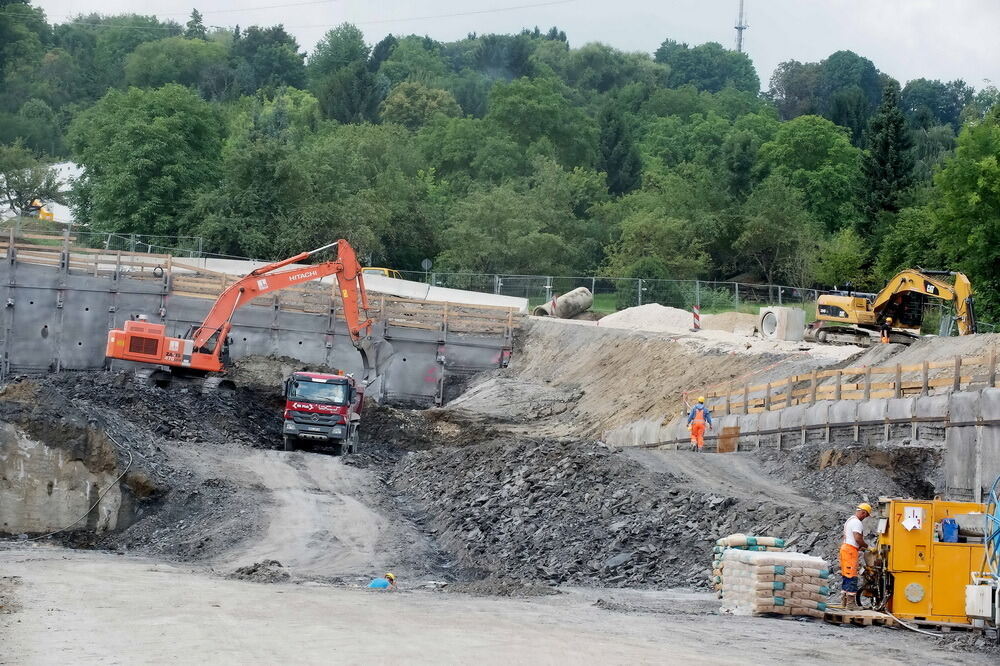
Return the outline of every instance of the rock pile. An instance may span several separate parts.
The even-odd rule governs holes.
[[[708,584],[712,549],[718,537],[736,532],[793,534],[804,551],[815,545],[826,546],[825,534],[837,532],[826,513],[682,489],[669,474],[653,472],[603,444],[550,440],[511,439],[484,444],[412,454],[401,460],[390,480],[396,492],[416,500],[426,513],[426,527],[461,564],[484,575],[545,582],[615,586],[671,587]]]

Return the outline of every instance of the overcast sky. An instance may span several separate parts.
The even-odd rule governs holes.
[[[554,25],[565,31],[572,47],[596,40],[624,50],[652,52],[666,37],[692,44],[714,41],[733,48],[738,0],[428,0],[241,0],[147,0],[34,0],[48,13],[50,21],[59,22],[79,13],[152,13],[184,23],[193,3],[203,13],[206,25],[235,26],[283,24],[308,51],[329,28],[347,20],[361,27],[372,44],[387,34],[425,34],[442,41],[459,39],[470,33],[509,33],[536,26],[546,29]],[[872,60],[878,68],[903,82],[913,78],[962,79],[979,89],[987,78],[997,84],[1000,64],[1000,2],[989,0],[746,0],[749,28],[745,34],[745,49],[753,59],[764,88],[775,66],[783,60],[817,61],[840,49],[850,49]]]

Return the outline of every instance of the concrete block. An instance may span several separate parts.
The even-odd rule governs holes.
[[[980,396],[979,392],[960,392],[949,394],[949,419],[951,423],[977,421],[980,411]]]
[[[858,421],[884,421],[887,415],[888,403],[887,399],[872,399],[865,401],[860,401],[858,405]]]
[[[858,412],[859,402],[852,400],[843,400],[839,401],[833,401],[830,406],[829,412],[830,424],[849,425],[854,426],[858,420]]]
[[[805,421],[805,414],[806,408],[801,405],[794,405],[779,411],[780,417],[780,426],[783,428],[797,428],[802,426]]]
[[[771,307],[760,307],[757,328],[763,337],[777,340],[798,341],[803,339],[805,324],[805,314],[804,310],[797,308],[770,306]]]
[[[831,405],[833,401],[825,400],[808,405],[805,408],[803,423],[808,426],[825,426],[828,422]]]

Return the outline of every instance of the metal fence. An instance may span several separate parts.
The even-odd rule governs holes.
[[[677,308],[688,309],[697,304],[706,312],[729,310],[755,311],[760,305],[804,305],[813,303],[823,291],[782,285],[766,285],[696,280],[654,280],[589,276],[560,276],[419,272],[402,271],[404,279],[426,282],[436,286],[445,287],[527,298],[532,307],[579,287],[587,287],[594,295],[594,311],[607,313],[633,306],[654,303]]]

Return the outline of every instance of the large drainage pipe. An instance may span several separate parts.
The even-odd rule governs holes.
[[[534,316],[548,316],[569,319],[589,310],[593,304],[593,295],[590,290],[585,287],[579,287],[535,308],[531,311]]]

